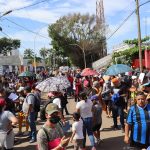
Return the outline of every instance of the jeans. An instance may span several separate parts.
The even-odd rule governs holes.
[[[123,107],[118,106],[114,104],[112,106],[112,113],[113,117],[114,127],[117,127],[117,118],[119,114],[120,118],[121,127],[124,128],[124,113],[123,109],[124,111]]]
[[[28,115],[28,120],[31,131],[30,134],[32,140],[36,140],[36,124],[35,123],[36,119],[35,121],[36,113],[34,112],[30,112],[29,117]]]
[[[93,135],[92,126],[92,117],[87,117],[89,118],[83,118],[83,134],[84,138],[83,143],[84,148],[85,148],[86,140],[86,131],[88,135],[88,136],[90,140],[90,142],[92,147],[95,146],[95,140]]]

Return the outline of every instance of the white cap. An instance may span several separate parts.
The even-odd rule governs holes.
[[[137,79],[137,76],[132,76],[133,81],[135,79]]]
[[[18,87],[20,88],[16,91],[19,92],[20,92],[24,90],[24,87]]]

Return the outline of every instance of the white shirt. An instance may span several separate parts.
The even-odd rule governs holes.
[[[80,109],[80,114],[82,118],[85,118],[92,117],[92,105],[93,105],[92,101],[88,99],[87,101],[82,100],[76,104],[76,109]]]
[[[57,105],[59,109],[60,107],[61,109],[61,99],[59,98],[55,98],[53,101],[53,103]]]
[[[75,136],[74,134],[73,140],[79,139],[83,139],[84,138],[83,133],[83,121],[80,119],[79,121],[75,121],[72,125],[72,131],[75,131]]]

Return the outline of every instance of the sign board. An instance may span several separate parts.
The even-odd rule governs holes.
[[[69,71],[69,67],[67,66],[61,66],[60,68],[59,66],[59,71],[63,73],[68,72]]]
[[[0,66],[0,75],[3,75],[3,66]]]
[[[140,73],[139,79],[139,83],[142,84],[143,82],[143,78],[144,80],[145,73]]]

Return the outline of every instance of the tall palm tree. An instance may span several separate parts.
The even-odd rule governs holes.
[[[24,52],[24,58],[26,59],[30,59],[34,57],[34,53],[32,49],[26,49]]]
[[[40,50],[40,54],[44,61],[45,66],[46,64],[46,58],[48,53],[48,49],[44,47],[45,48],[41,48]]]

